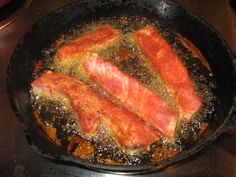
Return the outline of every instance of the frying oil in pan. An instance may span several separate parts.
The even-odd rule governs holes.
[[[36,65],[33,75],[34,80],[44,72],[49,70],[54,72],[58,72],[64,74],[68,74],[79,79],[93,87],[103,95],[109,96],[104,92],[95,84],[88,81],[78,72],[71,70],[68,72],[56,67],[53,62],[56,51],[62,46],[86,33],[104,25],[109,25],[122,32],[123,36],[119,43],[107,49],[98,51],[99,54],[116,65],[124,72],[141,82],[146,87],[152,91],[162,96],[165,100],[173,109],[177,110],[175,102],[166,90],[164,82],[147,63],[138,48],[134,45],[130,39],[130,34],[135,31],[144,27],[148,24],[155,26],[176,52],[188,70],[191,79],[194,83],[198,94],[202,101],[203,105],[197,113],[193,115],[192,121],[189,122],[179,121],[176,132],[178,136],[174,142],[167,141],[162,137],[160,141],[151,145],[150,150],[146,152],[135,151],[128,154],[123,151],[119,146],[116,139],[109,134],[104,126],[100,125],[98,135],[94,138],[84,139],[79,130],[79,126],[75,114],[72,109],[64,106],[60,103],[36,97],[32,94],[32,101],[35,112],[37,122],[50,139],[58,146],[77,157],[88,160],[103,163],[117,165],[129,165],[149,163],[155,163],[173,156],[183,149],[189,147],[197,140],[200,135],[201,127],[208,124],[201,122],[207,122],[214,112],[215,95],[214,97],[215,83],[214,77],[205,59],[195,47],[185,38],[171,29],[161,27],[157,22],[153,22],[141,17],[112,17],[108,18],[103,18],[89,23],[85,23],[80,26],[76,27],[60,38],[54,43],[50,49],[44,50],[45,58]]]

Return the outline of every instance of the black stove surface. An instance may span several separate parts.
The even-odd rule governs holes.
[[[6,19],[20,8],[21,8],[21,7],[25,2],[25,0],[19,0],[17,1],[11,1],[5,6],[3,7],[5,8],[1,8],[0,17],[0,21],[4,20]]]
[[[4,28],[6,26],[11,23],[25,11],[30,5],[32,1],[33,0],[9,0],[9,2],[4,6],[0,8],[0,29]]]
[[[0,177],[65,177],[74,176],[93,177],[118,176],[93,171],[81,167],[67,166],[55,163],[40,156],[30,147],[26,139],[22,128],[10,106],[8,99],[6,88],[6,71],[8,62],[15,47],[20,38],[30,27],[35,22],[50,12],[60,7],[73,1],[74,0],[49,0],[45,1],[39,0],[34,0],[29,8],[18,18],[14,22],[0,30],[0,114],[1,112],[0,121]],[[200,152],[193,156],[177,164],[171,166],[161,171],[145,176],[186,177],[236,177],[236,131],[232,130],[223,134]],[[210,24],[219,32],[229,45],[234,53],[236,53],[236,12],[231,9],[229,0],[179,0],[175,0],[191,11],[204,19]]]

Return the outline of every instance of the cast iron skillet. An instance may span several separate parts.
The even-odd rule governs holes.
[[[32,146],[43,156],[61,163],[68,163],[79,167],[81,165],[95,170],[118,173],[147,173],[161,169],[176,162],[189,157],[203,148],[223,132],[232,127],[233,121],[232,115],[235,95],[235,70],[233,64],[233,57],[229,49],[224,42],[212,28],[200,19],[196,17],[178,5],[167,0],[108,0],[82,0],[59,9],[43,18],[29,30],[20,41],[15,50],[9,63],[7,84],[9,97],[15,112],[23,123],[26,134]],[[30,84],[32,81],[32,74],[35,63],[42,58],[42,49],[47,48],[62,34],[67,32],[73,27],[78,26],[83,22],[109,16],[123,16],[141,16],[153,20],[159,20],[161,24],[175,29],[175,31],[186,37],[195,44],[205,57],[209,63],[216,78],[217,86],[216,94],[217,100],[216,111],[205,134],[189,149],[183,151],[174,157],[152,165],[120,166],[116,166],[92,163],[88,161],[72,157],[58,148],[49,141],[35,123],[31,104],[30,103]]]

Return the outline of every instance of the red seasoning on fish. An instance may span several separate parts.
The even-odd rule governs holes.
[[[113,28],[109,26],[103,26],[93,31],[89,32],[59,49],[56,54],[56,58],[60,61],[66,61],[79,56],[85,52],[93,50],[102,49],[100,48],[104,49],[115,42],[119,40],[120,36],[120,33]]]
[[[155,94],[148,89],[143,86],[136,80],[119,70],[120,69],[110,62],[105,60],[101,57],[96,54],[89,54],[81,64],[84,71],[89,77],[92,80],[99,85],[124,106],[142,118],[148,125],[152,126],[157,129],[163,134],[168,137],[174,137],[175,130],[178,117],[178,113],[168,106],[166,103],[159,95]]]
[[[156,71],[163,79],[168,89],[175,99],[178,106],[180,110],[181,116],[189,120],[194,113],[201,107],[201,101],[196,92],[194,85],[190,79],[187,70],[184,65],[178,57],[177,55],[164,38],[151,26],[147,24],[147,26],[133,33],[132,36],[134,40],[140,48],[144,55],[152,65]]]
[[[92,136],[96,134],[99,124],[98,110],[100,109],[100,105],[95,97],[89,96],[94,93],[90,90],[88,86],[84,85],[80,82],[70,77],[54,73],[48,73],[50,72],[44,74],[32,82],[33,93],[38,96],[42,96],[52,100],[58,101],[64,104],[68,108],[72,108],[77,115],[80,124],[80,128],[81,132],[85,135]],[[82,100],[87,100],[85,101]]]
[[[66,100],[70,104],[72,108],[77,114],[77,115],[82,133],[88,135],[95,135],[98,130],[100,120],[115,138],[116,137],[121,146],[126,150],[141,149],[148,150],[149,145],[159,140],[159,138],[156,133],[152,128],[148,126],[140,119],[137,116],[126,109],[114,103],[107,98],[102,96],[92,88],[78,80],[71,77],[55,73],[45,73],[38,78],[32,82],[33,93],[38,96],[43,96],[47,99],[59,100],[61,101]]]

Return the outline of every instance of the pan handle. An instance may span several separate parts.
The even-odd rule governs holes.
[[[230,117],[227,123],[226,122],[226,127],[225,129],[226,133],[231,134],[235,136],[236,136],[236,95],[234,99],[233,109]],[[233,61],[235,74],[236,72],[236,54],[233,54],[234,58]],[[235,84],[236,86],[236,83]]]

